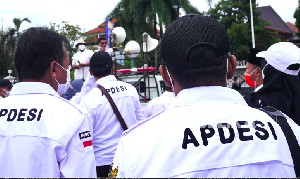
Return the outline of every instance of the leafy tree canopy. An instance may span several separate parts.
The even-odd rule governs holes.
[[[72,25],[70,24],[66,21],[62,21],[61,24],[58,24],[50,22],[50,28],[66,38],[69,42],[70,44],[71,45],[67,47],[70,59],[77,50],[75,46],[76,41],[80,39],[84,39],[86,43],[87,42],[90,42],[94,37],[82,31],[82,29],[78,26],[80,25]]]
[[[14,18],[13,21],[14,27],[10,27],[5,30],[0,31],[0,77],[2,78],[8,75],[8,69],[12,70],[12,76],[16,76],[16,70],[14,64],[14,53],[16,46],[16,40],[20,33],[19,32],[21,26],[23,22],[26,22],[31,23],[31,21],[27,18],[19,19],[21,18]]]
[[[231,48],[231,53],[235,55],[238,60],[245,60],[247,55],[249,51],[252,46],[251,29],[250,14],[250,0],[221,0],[215,7],[210,9],[207,14],[218,20],[224,27],[227,31],[230,40]],[[276,37],[275,39],[276,33],[267,30],[263,27],[270,24],[259,18],[259,12],[255,9],[257,8],[256,1],[254,0],[252,1],[253,13],[254,30],[255,38],[255,47],[260,49],[265,50],[271,45],[279,41]]]

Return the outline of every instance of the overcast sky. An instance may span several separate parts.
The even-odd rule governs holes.
[[[67,21],[73,25],[78,25],[87,31],[95,28],[105,20],[105,16],[111,11],[120,0],[86,0],[88,1],[81,0],[0,0],[0,25],[2,25],[4,29],[10,26],[13,26],[12,20],[14,17],[22,19],[26,17],[30,19],[31,23],[24,22],[21,27],[22,30],[32,26],[49,26],[51,21],[59,24],[63,21]],[[297,6],[298,0],[257,0],[258,6],[264,6],[271,5],[273,8],[285,22],[295,23],[293,15]],[[191,0],[189,1],[201,11],[207,11],[208,7],[205,0]],[[214,4],[220,0],[213,0]]]

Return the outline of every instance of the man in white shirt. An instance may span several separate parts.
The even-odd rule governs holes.
[[[124,131],[105,95],[103,95],[100,89],[95,87],[83,97],[80,104],[86,109],[91,117],[91,124],[93,127],[93,142],[97,168],[97,177],[107,177],[108,175],[109,169],[112,163],[116,148],[121,135]],[[135,87],[127,83],[117,80],[114,75],[111,75],[113,71],[113,63],[109,54],[101,51],[95,53],[92,57],[90,63],[90,70],[91,74],[96,80],[96,85],[102,85],[112,98],[125,122],[128,127],[131,127],[143,118],[140,105],[139,97]]]
[[[86,49],[86,44],[83,39],[79,39],[76,44],[76,48],[78,48],[78,52],[74,54],[72,62],[72,68],[75,69],[74,74],[74,79],[81,79],[86,80],[87,76],[89,73],[89,71],[90,59],[93,54],[93,51],[89,50]]]
[[[136,125],[123,133],[116,152],[110,176],[134,178],[150,177],[170,178],[174,177],[185,178],[191,178],[240,177],[244,178],[253,177],[295,177],[295,172],[291,155],[286,139],[279,125],[265,113],[259,110],[248,106],[241,95],[236,91],[227,87],[226,79],[232,78],[236,69],[236,58],[229,54],[230,45],[228,36],[225,29],[214,19],[206,16],[192,14],[179,18],[168,26],[162,40],[161,47],[161,56],[171,77],[176,98],[173,105]],[[300,142],[300,128],[294,123],[290,123],[297,137]]]
[[[107,42],[106,38],[99,38],[98,42],[99,48],[98,52],[99,51],[103,51],[106,52],[111,56],[113,56],[113,49],[107,46]]]
[[[175,98],[175,94],[172,88],[171,89],[172,84],[171,86],[172,81],[170,81],[170,77],[166,70],[165,66],[163,65],[162,64],[159,68],[160,73],[162,76],[163,80],[165,84],[165,90],[162,95],[151,100],[147,103],[146,108],[144,112],[144,117],[147,118],[159,112],[165,108],[169,106],[174,102]]]
[[[18,75],[21,81],[13,86],[10,96],[0,101],[0,145],[2,146],[0,152],[1,163],[0,168],[0,178],[57,178],[61,177],[72,178],[85,178],[96,177],[95,162],[91,132],[88,121],[88,115],[84,110],[77,106],[60,97],[57,92],[66,82],[69,63],[66,47],[65,38],[55,32],[44,27],[35,27],[27,30],[20,35],[15,53],[15,64]]]

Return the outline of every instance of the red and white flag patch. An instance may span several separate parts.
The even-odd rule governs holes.
[[[90,131],[84,131],[86,132],[79,133],[79,137],[81,141],[82,140],[83,141],[83,145],[84,149],[86,152],[91,151],[93,151],[93,147],[91,137]]]

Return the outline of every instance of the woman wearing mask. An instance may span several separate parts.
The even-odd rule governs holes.
[[[259,108],[270,106],[282,112],[295,121],[299,126],[300,124],[300,82],[300,78],[298,77],[300,69],[300,49],[295,45],[291,43],[287,42],[279,42],[269,47],[267,51],[257,54],[263,56],[268,64],[264,66],[263,73],[263,87],[256,92],[250,94],[248,98],[245,95],[245,99],[249,106]]]

